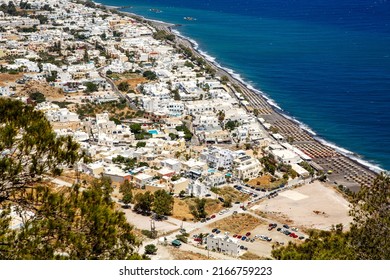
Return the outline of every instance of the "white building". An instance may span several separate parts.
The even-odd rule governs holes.
[[[47,111],[45,114],[48,120],[52,122],[59,122],[63,123],[68,122],[80,122],[79,117],[76,113],[72,112],[71,112],[66,108],[60,108],[59,110]]]
[[[188,194],[191,194],[196,197],[204,197],[205,195],[210,193],[210,191],[208,187],[206,185],[199,181],[196,181],[194,182],[188,186],[187,191]]]
[[[175,159],[166,159],[161,161],[161,165],[166,168],[168,168],[176,172],[176,173],[180,173],[181,169],[181,162]]]
[[[233,172],[235,176],[242,180],[256,178],[261,170],[261,166],[260,162],[256,159],[249,156],[243,156],[239,158],[234,160],[233,163],[234,169],[233,167]]]
[[[0,87],[0,96],[10,96],[14,94],[11,92],[9,87],[7,86],[3,86],[5,87]]]
[[[228,149],[225,149],[217,147],[211,147],[211,148],[203,150],[203,151],[200,156],[200,159],[207,162],[208,163],[210,167],[217,168],[217,169],[221,167],[226,169],[230,168],[232,164],[234,159],[239,157],[245,155],[245,152],[241,151],[232,151]]]
[[[231,238],[226,234],[227,235],[214,235],[212,234],[206,237],[207,250],[214,250],[218,252],[223,253],[230,255],[236,256],[239,254],[240,250],[240,246],[237,239]]]
[[[145,185],[152,181],[153,180],[153,176],[147,174],[141,173],[134,176],[133,177],[133,181],[136,187],[141,188],[145,188]]]
[[[292,151],[285,149],[281,150],[271,150],[270,153],[274,156],[277,161],[282,163],[291,165],[292,164],[296,164],[302,161],[300,157],[295,153]]]

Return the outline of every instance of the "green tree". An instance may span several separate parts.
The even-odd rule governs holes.
[[[43,113],[39,111],[35,111],[33,107],[23,104],[22,102],[8,99],[0,99],[0,151],[1,155],[0,160],[0,204],[8,199],[16,202],[21,199],[20,194],[31,188],[32,185],[42,180],[45,175],[57,176],[61,174],[62,168],[73,165],[80,159],[79,146],[70,136],[56,136],[49,122],[45,117]]]
[[[134,209],[135,211],[139,211],[148,214],[151,212],[152,206],[154,199],[154,198],[153,194],[149,191],[148,191],[143,194],[141,193],[137,193],[134,198],[135,202]]]
[[[340,225],[330,231],[312,230],[309,233],[309,237],[303,244],[299,244],[290,242],[287,246],[276,249],[272,251],[272,255],[275,259],[292,260],[327,260],[334,259],[338,260],[349,259],[355,259],[356,255],[352,247],[349,242],[349,238],[342,231],[342,227]]]
[[[374,181],[372,186],[363,185],[361,189],[353,198],[353,207],[351,214],[354,219],[354,222],[351,227],[351,243],[356,252],[358,259],[377,259],[390,260],[390,176],[382,172]]]
[[[225,125],[225,129],[228,129],[230,131],[234,130],[237,126],[238,128],[238,123],[239,122],[230,120],[228,121],[227,121]]]
[[[205,210],[206,201],[204,198],[200,199],[199,198],[195,198],[194,203],[195,201],[195,205],[191,205],[190,208],[191,214],[197,219],[204,218],[208,215],[207,214]]]
[[[152,255],[153,255],[157,252],[158,248],[153,244],[148,244],[150,245],[146,245],[145,248],[145,254]]]
[[[194,64],[189,61],[185,61],[184,66],[191,68],[194,68],[195,67]]]
[[[127,92],[129,89],[129,84],[126,82],[121,82],[118,86],[118,88],[120,91]]]
[[[155,72],[148,70],[147,70],[143,73],[143,77],[144,77],[149,80],[156,80],[157,78],[157,76]]]
[[[131,124],[130,127],[132,133],[137,134],[138,134],[142,131],[141,124],[135,123],[136,124]]]
[[[46,99],[44,95],[40,92],[34,92],[30,94],[29,93],[29,98],[38,103],[41,103],[46,101]]]
[[[229,197],[224,199],[223,206],[228,208],[231,207],[232,207],[232,199],[229,195]]]
[[[146,142],[137,142],[136,146],[137,148],[141,148],[146,146]]]
[[[169,133],[169,136],[171,140],[175,140],[178,139],[178,135],[173,133]]]
[[[226,84],[228,81],[229,83],[229,77],[225,75],[221,77],[221,83]]]
[[[49,82],[54,82],[57,78],[57,71],[52,71],[51,75],[46,77],[46,81]]]
[[[23,224],[19,230],[6,229],[3,225],[7,226],[7,218],[0,217],[1,232],[0,237],[0,259],[7,259],[123,259],[141,259],[142,257],[135,252],[140,243],[133,233],[132,228],[127,222],[124,213],[115,210],[114,202],[107,201],[105,194],[105,181],[97,181],[93,186],[81,192],[77,186],[60,192],[53,192],[46,187],[36,187],[27,196],[31,206],[37,206],[34,211],[35,216]]]
[[[178,89],[173,90],[172,92],[174,95],[174,100],[178,101],[182,100],[181,99]]]
[[[171,215],[173,208],[174,200],[172,196],[164,190],[159,190],[155,192],[154,193],[153,211],[159,216],[167,215]]]
[[[125,205],[126,209],[127,208],[129,203],[131,203],[133,199],[133,195],[132,191],[133,187],[131,183],[130,184],[127,180],[122,184],[120,186],[119,191],[122,195],[122,201]]]
[[[179,197],[183,198],[181,197],[185,197],[186,193],[186,191],[182,190],[181,192],[180,190]]]
[[[85,84],[86,88],[84,92],[87,93],[92,93],[97,91],[98,89],[97,85],[92,82],[86,82]]]
[[[122,202],[124,203],[126,208],[128,208],[128,204],[130,204],[132,200],[133,196],[132,197],[132,192],[125,192],[127,193],[123,194],[122,198]]]

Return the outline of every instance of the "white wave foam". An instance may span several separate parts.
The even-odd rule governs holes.
[[[359,163],[364,166],[368,167],[371,170],[375,172],[379,172],[386,171],[376,164],[373,163],[362,159],[355,153],[344,148],[340,147],[333,143],[327,141],[319,137],[313,137],[319,142],[324,145],[332,148],[341,154]]]
[[[272,106],[283,112],[283,110],[273,99],[268,96],[262,91],[253,87],[251,84],[244,80],[241,75],[237,73],[232,69],[224,67],[217,62],[215,57],[211,56],[207,52],[200,49],[198,43],[194,40],[181,34],[178,30],[171,30],[174,34],[188,41],[193,45],[194,49],[198,51],[205,59],[217,67],[229,73],[232,77],[240,82],[249,89],[259,94]],[[345,156],[357,162],[375,172],[380,172],[385,170],[377,165],[359,158],[356,154],[344,148],[340,147],[317,136],[317,135],[310,127],[291,116],[281,113],[284,117],[298,124],[300,128],[306,131],[322,144],[330,147],[334,149]]]
[[[199,44],[194,40],[191,38],[185,36],[177,30],[176,29],[172,29],[172,33],[173,33],[177,36],[188,41],[192,44],[195,49],[198,49],[199,48]]]
[[[317,135],[316,132],[315,132],[308,126],[295,118],[285,114],[282,114],[284,117],[298,124],[300,128],[306,131],[313,136],[316,136]]]

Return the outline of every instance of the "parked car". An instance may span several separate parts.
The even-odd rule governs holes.
[[[271,240],[272,242],[272,238],[268,237],[267,236],[266,241],[270,242]]]
[[[260,240],[267,240],[267,236],[261,235],[259,237]]]
[[[236,238],[237,236],[237,234],[235,234],[234,233],[233,238]]]
[[[222,202],[226,201],[221,197],[218,197],[218,199]]]
[[[243,237],[241,235],[237,235],[237,238],[240,239]]]
[[[246,235],[246,236],[250,236],[251,234],[251,232],[247,232]]]
[[[218,234],[221,233],[221,232],[222,231],[218,230],[214,233]]]
[[[300,236],[299,239],[302,240],[306,237],[303,236]]]
[[[284,228],[289,229],[289,226],[285,224],[283,226]]]
[[[211,216],[209,217],[212,219],[216,217],[216,215],[214,214]]]
[[[217,231],[219,229],[215,228],[214,229],[213,228],[211,232],[213,232],[213,233]]]
[[[241,240],[244,240],[242,241],[246,240],[247,237],[246,236],[242,236]]]
[[[277,227],[277,231],[281,231],[281,230],[280,226],[278,229]]]

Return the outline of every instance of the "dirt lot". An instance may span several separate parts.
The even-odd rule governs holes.
[[[281,180],[279,180],[272,182],[272,176],[270,175],[264,175],[262,176],[248,181],[248,185],[258,188],[271,189],[278,186],[284,182]]]
[[[247,214],[239,213],[241,214],[232,215],[224,219],[218,221],[209,225],[208,227],[211,228],[217,228],[224,232],[226,231],[231,233],[231,235],[236,234],[244,234],[249,231],[252,231],[258,225],[262,223],[263,222],[259,219],[251,215]]]
[[[22,89],[15,95],[20,96],[27,96],[32,93],[36,92],[40,92],[41,93],[49,100],[54,100],[57,98],[62,98],[64,95],[61,89],[52,87],[48,83],[44,82],[30,81],[22,87]]]
[[[151,220],[149,216],[145,216],[138,214],[134,212],[130,209],[122,209],[129,223],[133,225],[138,229],[143,230],[141,229],[150,230],[151,228]],[[165,233],[168,233],[174,230],[178,230],[179,228],[177,225],[169,221],[155,221],[155,228],[157,231],[159,236]]]
[[[232,187],[223,187],[217,190],[217,194],[221,196],[226,200],[226,199],[230,198],[233,204],[236,201],[242,202],[246,201],[249,197],[249,195],[243,193],[238,191]]]
[[[185,199],[183,200],[175,198],[172,216],[173,217],[180,220],[183,220],[184,218],[189,221],[194,219],[193,215],[190,212],[190,205],[195,205],[194,200],[195,199]],[[206,199],[206,203],[205,210],[208,215],[209,216],[216,213],[223,209],[222,203],[214,199]]]
[[[115,83],[117,86],[122,82],[126,82],[129,84],[130,88],[130,90],[136,90],[136,88],[139,84],[147,82],[147,79],[139,75],[135,74],[120,74],[122,75],[116,74],[112,74],[111,77],[114,81],[115,79]]]
[[[271,182],[271,176],[269,175],[265,175],[254,179],[252,179],[247,183],[251,186],[260,187],[264,187],[269,185]]]
[[[182,220],[184,219],[188,220],[192,220],[194,218],[192,214],[190,214],[189,206],[187,202],[183,200],[176,198],[174,198],[173,214],[172,215],[174,218]]]
[[[267,258],[261,257],[259,256],[250,252],[246,252],[238,258],[241,258],[239,259],[246,260],[263,260]]]
[[[0,86],[5,86],[7,83],[14,82],[19,79],[23,76],[23,73],[13,74],[4,73],[0,73]]]
[[[172,255],[173,259],[180,260],[204,260],[211,259],[213,258],[209,258],[205,255],[199,253],[188,251],[179,250],[179,249],[168,246],[167,245],[166,250]]]
[[[349,223],[353,220],[348,216],[349,206],[349,202],[331,187],[328,187],[318,181],[303,186],[295,189],[282,192],[275,198],[264,200],[250,209],[264,212],[269,218],[301,228],[313,228],[325,230],[329,230],[332,225],[342,223],[346,229],[349,228]]]

